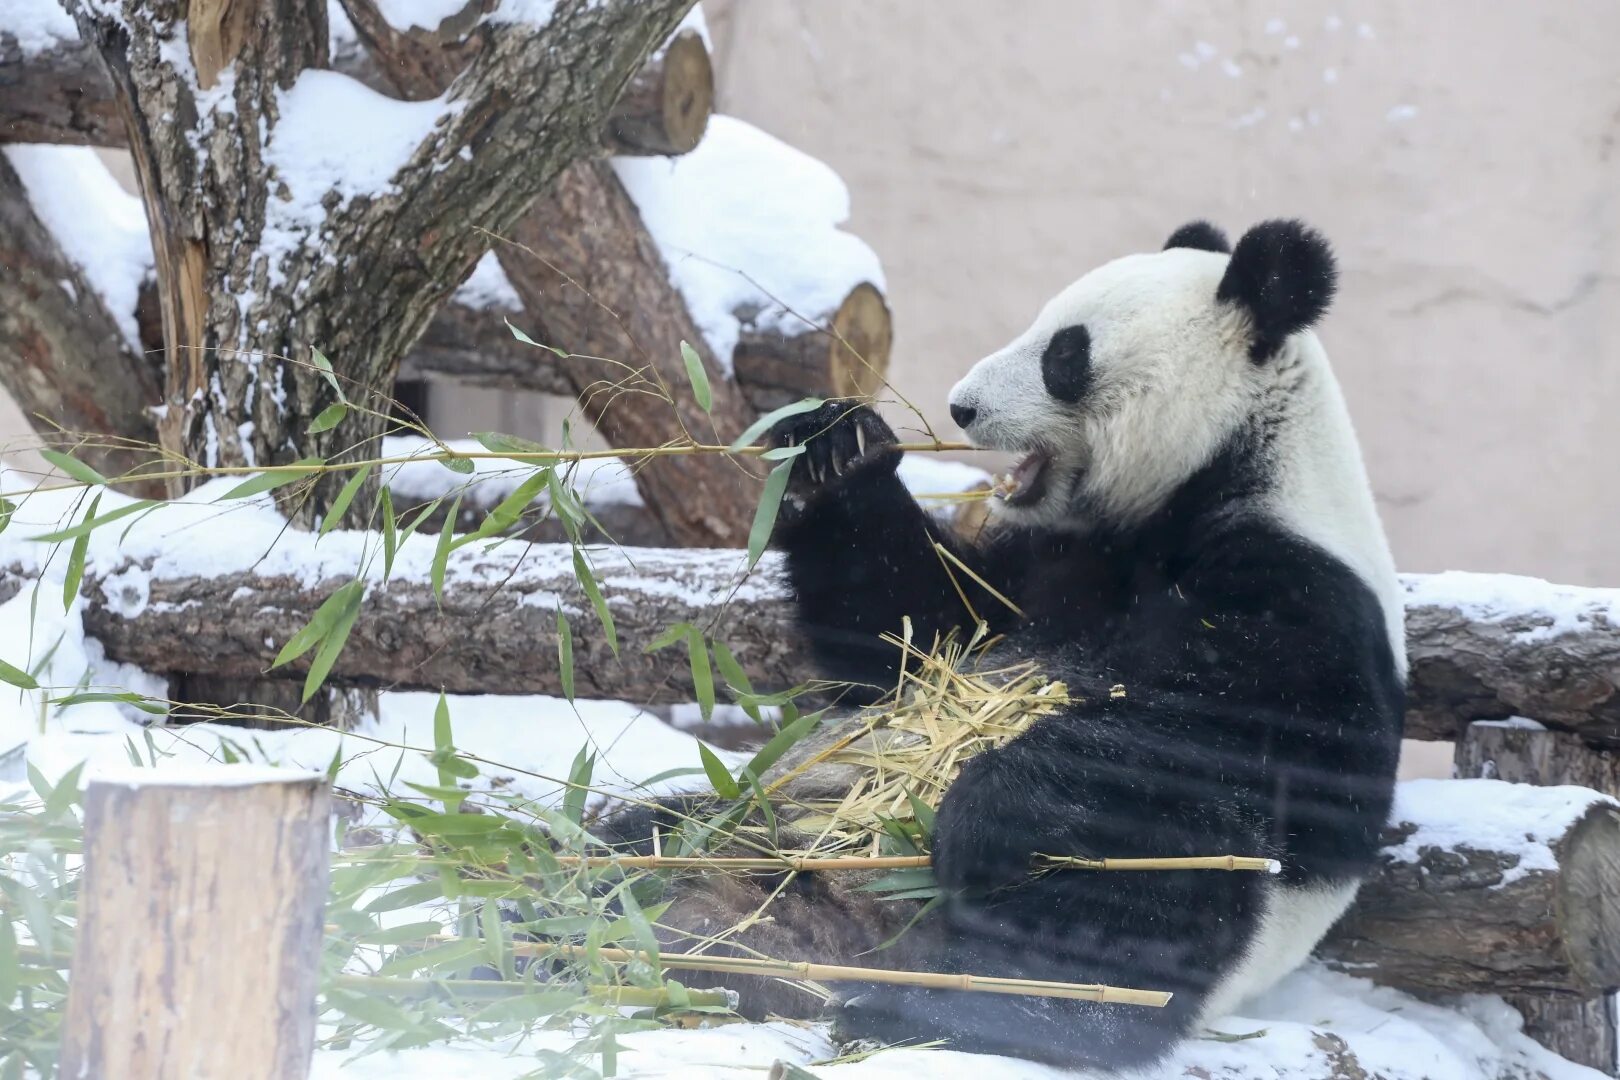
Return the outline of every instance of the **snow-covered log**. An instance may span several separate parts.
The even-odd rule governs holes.
[[[152,443],[157,437],[150,409],[159,399],[160,371],[137,350],[134,310],[112,310],[101,275],[120,273],[120,222],[108,221],[70,234],[88,249],[69,252],[50,219],[83,214],[91,185],[114,183],[96,160],[80,161],[72,176],[60,176],[60,158],[91,157],[91,150],[19,146],[0,153],[0,311],[0,378],[25,414],[70,430],[108,432]],[[85,447],[82,457],[106,475],[120,475],[137,460],[111,447]],[[50,189],[50,198],[38,209],[30,197],[29,188]]]
[[[1408,576],[1408,645],[1412,690],[1407,735],[1412,738],[1454,740],[1472,720],[1527,717],[1553,728],[1574,732],[1593,745],[1620,747],[1620,590],[1555,585],[1538,579],[1509,575],[1452,573]]]
[[[1397,988],[1433,993],[1558,994],[1574,1000],[1588,999],[1620,986],[1620,836],[1620,803],[1583,787],[1541,787],[1488,780],[1420,780],[1401,784],[1377,873],[1363,887],[1356,904],[1318,950],[1335,967]]]
[[[27,44],[9,26],[23,16],[23,8],[46,0],[16,0],[22,6],[0,13],[0,142],[37,143],[122,148],[130,144],[105,71],[95,53],[75,37]],[[708,50],[697,30],[683,29],[634,76],[609,115],[602,132],[602,143],[615,155],[669,155],[688,152],[701,138],[713,106],[713,73]],[[472,59],[464,41],[440,48],[428,48],[420,30],[396,31],[378,17],[378,21],[355,19],[355,27],[376,36],[392,33],[397,38],[388,64],[380,64],[369,50],[351,37],[332,35],[331,60],[333,69],[375,88],[396,86],[389,76],[390,65],[406,62],[430,72],[438,88],[425,96],[435,96]]]

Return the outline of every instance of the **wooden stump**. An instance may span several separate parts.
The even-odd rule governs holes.
[[[1611,751],[1592,748],[1578,735],[1547,730],[1531,723],[1477,722],[1469,725],[1455,749],[1455,773],[1462,778],[1490,778],[1541,785],[1572,784],[1589,787],[1611,795],[1620,795],[1620,757]],[[1607,994],[1589,999],[1541,995],[1508,995],[1505,999],[1524,1015],[1526,1033],[1548,1048],[1573,1061],[1616,1075],[1617,1033],[1614,998]]]
[[[131,769],[87,787],[85,867],[62,1043],[61,1075],[89,1080],[301,1080],[308,1075],[315,1035],[317,990],[330,843],[330,801],[327,781],[313,773],[248,766],[209,766],[181,777],[154,770]]]
[[[768,331],[745,329],[732,355],[737,379],[755,408],[765,412],[809,395],[862,396],[876,393],[883,387],[892,344],[891,314],[881,292],[870,283],[857,284],[828,319],[828,331],[809,324]],[[804,313],[817,318],[820,313]]]

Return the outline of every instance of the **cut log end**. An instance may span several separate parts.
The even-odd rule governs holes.
[[[681,155],[693,150],[703,137],[714,102],[714,79],[710,57],[701,35],[694,30],[684,30],[672,39],[661,56],[647,65],[629,84],[615,107],[606,126],[606,139],[610,152],[631,155]]]
[[[870,283],[861,283],[851,290],[837,308],[817,326],[804,325],[796,332],[784,332],[778,328],[744,331],[733,354],[735,375],[755,409],[769,410],[811,394],[853,397],[874,395],[885,386],[892,343],[892,316],[881,292]]]
[[[1562,928],[1574,976],[1594,994],[1620,986],[1620,891],[1613,886],[1620,878],[1620,812],[1610,805],[1596,805],[1568,834],[1559,848],[1560,869],[1555,919]]]

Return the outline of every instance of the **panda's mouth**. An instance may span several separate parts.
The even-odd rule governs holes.
[[[1040,500],[1046,492],[1051,457],[1046,451],[1036,450],[1030,452],[1017,463],[994,489],[996,496],[1010,506],[1028,506]]]

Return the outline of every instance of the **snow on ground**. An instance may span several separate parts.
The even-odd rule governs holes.
[[[77,25],[57,0],[7,0],[0,8],[0,35],[10,35],[16,38],[23,55],[27,56],[50,49],[60,44],[78,42]]]
[[[1620,626],[1620,589],[1561,585],[1526,576],[1448,571],[1442,573],[1403,575],[1402,581],[1410,604],[1428,604],[1454,607],[1479,622],[1526,621],[1526,616],[1537,625],[1523,632],[1526,638],[1552,637],[1574,632],[1603,620],[1610,626]]]
[[[139,199],[122,188],[92,147],[13,145],[3,151],[20,178],[35,212],[106,304],[130,348],[140,348],[135,312],[140,284],[152,273],[153,255],[145,214]]]
[[[732,353],[745,321],[758,328],[796,331],[805,326],[799,317],[817,320],[834,311],[851,289],[863,282],[883,287],[882,267],[866,243],[838,228],[849,216],[849,191],[830,167],[734,117],[715,115],[698,147],[684,157],[615,157],[613,164],[670,269],[672,278],[723,369],[729,373]]]
[[[1541,787],[1489,779],[1416,779],[1399,784],[1390,822],[1417,826],[1399,847],[1385,851],[1404,862],[1418,862],[1424,848],[1452,850],[1462,847],[1515,854],[1519,861],[1504,876],[1498,887],[1513,882],[1533,870],[1556,870],[1558,863],[1552,847],[1597,802],[1620,807],[1620,802],[1588,788],[1568,785]]]

